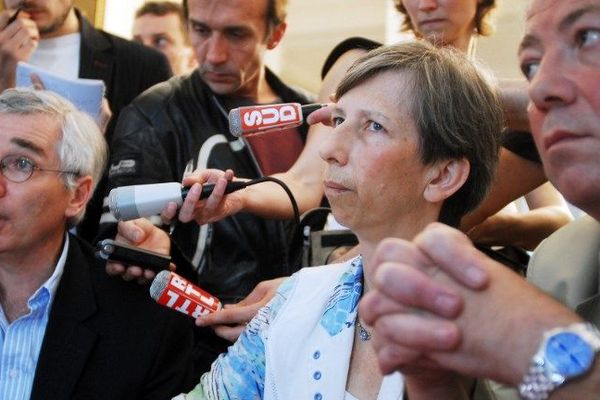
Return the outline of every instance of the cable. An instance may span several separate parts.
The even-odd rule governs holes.
[[[300,225],[300,215],[298,206],[293,194],[289,188],[284,182],[279,179],[268,176],[258,178],[244,182],[244,187],[253,185],[264,182],[269,181],[276,183],[281,186],[288,196],[292,205],[294,216],[294,218],[296,225]]]

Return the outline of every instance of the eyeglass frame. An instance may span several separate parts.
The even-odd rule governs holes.
[[[39,167],[36,163],[29,158],[25,156],[10,154],[0,159],[0,174],[4,177],[11,182],[16,183],[23,183],[29,180],[33,175],[34,171],[48,172],[52,172],[66,174],[70,174],[78,176],[81,173],[74,171],[59,170],[53,169],[48,169]],[[9,169],[9,164],[4,161],[11,158],[15,161],[21,159],[26,160],[31,166],[31,170],[26,178],[22,180],[15,180],[5,174],[5,171]]]

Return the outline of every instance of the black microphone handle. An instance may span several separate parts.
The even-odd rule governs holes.
[[[225,195],[241,189],[247,187],[250,182],[242,181],[228,181],[225,191]],[[205,199],[209,197],[214,189],[215,184],[203,184],[202,187],[202,191],[199,199]],[[181,196],[184,201],[190,189],[189,187],[183,187],[181,191]]]
[[[326,106],[326,104],[316,103],[312,103],[314,104],[306,104],[301,106],[302,113],[303,117],[305,120],[307,116],[313,112]]]

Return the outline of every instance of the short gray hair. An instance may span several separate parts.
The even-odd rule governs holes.
[[[15,89],[8,89],[0,94],[0,114],[14,114],[23,115],[42,114],[56,119],[60,126],[61,132],[56,148],[61,170],[77,172],[78,176],[91,176],[93,180],[93,189],[95,189],[103,174],[108,156],[108,147],[104,138],[97,125],[90,116],[76,108],[72,103],[55,93],[44,90],[35,90],[27,88],[19,88]],[[76,177],[72,174],[60,174],[67,188],[72,189],[76,186]],[[68,222],[70,226],[74,226],[84,217],[85,209],[81,213]]]
[[[437,48],[423,39],[379,48],[372,50],[354,63],[338,86],[335,95],[337,100],[350,90],[377,75],[387,71],[409,72],[412,85],[412,117],[415,121],[420,135],[420,154],[422,163],[429,165],[437,161],[466,158],[470,164],[470,171],[467,180],[459,190],[444,201],[438,221],[457,227],[463,215],[472,210],[483,200],[492,182],[499,156],[501,131],[503,127],[503,113],[497,92],[464,54],[449,48]],[[401,92],[397,96],[406,96]]]

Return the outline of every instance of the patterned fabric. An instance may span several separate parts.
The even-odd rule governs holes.
[[[361,258],[357,258],[353,262],[350,270],[343,274],[330,299],[321,320],[321,324],[332,337],[338,334],[344,329],[352,327],[356,318],[356,309],[363,290],[363,279],[362,262]]]
[[[227,353],[221,354],[212,366],[211,371],[203,375],[198,385],[188,394],[178,396],[174,399],[198,400],[205,399],[262,399],[264,395],[265,369],[265,348],[268,344],[269,336],[269,326],[285,305],[297,283],[298,274],[294,274],[282,284],[277,293],[268,305],[262,308],[257,315],[248,325],[234,345],[230,347]],[[353,329],[359,299],[362,294],[363,282],[362,259],[359,257],[352,261],[350,269],[342,275],[338,283],[334,289],[321,318],[320,325],[332,336],[338,335],[344,329],[349,328]]]

